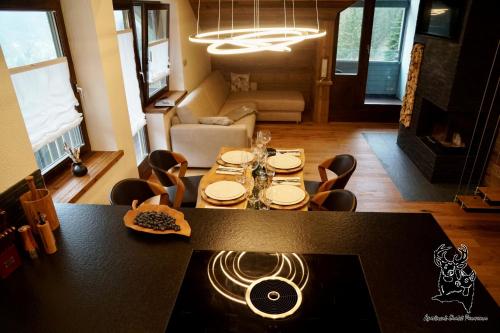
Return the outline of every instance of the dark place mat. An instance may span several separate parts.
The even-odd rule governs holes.
[[[457,184],[450,184],[430,183],[415,165],[399,147],[396,142],[397,140],[397,133],[363,133],[364,137],[379,160],[404,199],[408,201],[433,201],[442,202],[453,201],[457,188]]]

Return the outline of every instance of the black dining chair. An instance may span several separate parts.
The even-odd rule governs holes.
[[[159,195],[160,197],[160,204],[171,205],[167,191],[161,185],[141,179],[135,178],[128,178],[120,181],[114,185],[110,193],[110,203],[113,205],[127,205],[131,206],[136,199],[138,205],[150,198]]]
[[[320,173],[321,182],[313,181],[305,181],[304,184],[307,192],[311,195],[321,192],[337,189],[342,189],[345,187],[356,168],[357,162],[353,156],[348,154],[340,154],[321,163],[318,167],[319,175]],[[337,176],[328,180],[327,169],[335,173]]]
[[[174,198],[174,205],[186,207],[195,207],[198,194],[198,187],[202,176],[192,176],[186,177],[185,175],[188,165],[188,163],[184,156],[178,153],[165,150],[157,150],[149,153],[148,161],[155,175],[163,186],[166,187],[170,198]],[[180,166],[178,176],[168,171],[176,166]]]
[[[310,201],[309,206],[310,210],[321,211],[336,211],[355,212],[357,205],[357,200],[355,195],[351,192],[347,190],[343,189],[335,189],[337,190],[326,191],[317,193]]]

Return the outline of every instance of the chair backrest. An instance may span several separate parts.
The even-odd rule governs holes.
[[[326,191],[334,189],[342,189],[345,187],[356,168],[357,162],[353,155],[346,154],[340,154],[331,159],[327,160],[318,166],[319,173],[323,182],[318,191]],[[337,178],[332,179],[328,181],[325,169],[327,169],[333,172],[337,175]]]
[[[347,190],[342,189],[330,190],[332,191],[321,192],[317,193],[310,201],[310,207],[312,210],[333,211],[340,211],[355,212],[357,205],[357,200],[355,195],[351,192]]]
[[[183,177],[187,168],[187,160],[180,154],[165,150],[157,150],[149,153],[148,161],[154,173],[160,182],[163,186],[168,187],[173,186],[177,184],[177,180],[172,177],[173,175],[168,172],[173,166],[181,165],[181,169],[179,173],[180,177]]]
[[[162,195],[161,203],[168,203],[168,196],[164,188],[159,185],[142,179],[134,178],[127,178],[129,179],[124,179],[115,184],[112,189],[110,195],[110,203],[114,205],[132,205],[133,201],[137,200],[139,204],[152,197],[158,195]]]

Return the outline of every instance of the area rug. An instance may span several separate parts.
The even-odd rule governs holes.
[[[364,137],[379,160],[404,199],[408,201],[433,201],[440,202],[453,201],[457,188],[457,184],[433,184],[429,182],[415,165],[399,147],[396,142],[397,140],[397,133],[363,133]]]

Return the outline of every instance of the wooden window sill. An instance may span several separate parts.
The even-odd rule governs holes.
[[[174,100],[174,104],[177,105],[184,99],[187,94],[187,91],[167,91],[145,107],[143,111],[147,114],[165,114],[172,110],[175,106],[163,107],[155,107],[154,105],[157,101],[161,99],[171,97],[169,96],[175,95]]]
[[[109,152],[107,151],[97,151],[91,152],[83,158],[83,162],[88,169],[88,174],[82,177],[75,177],[72,173],[70,167],[59,176],[47,182],[46,185],[52,195],[53,201],[60,203],[74,203],[96,183],[124,154],[122,150]]]

